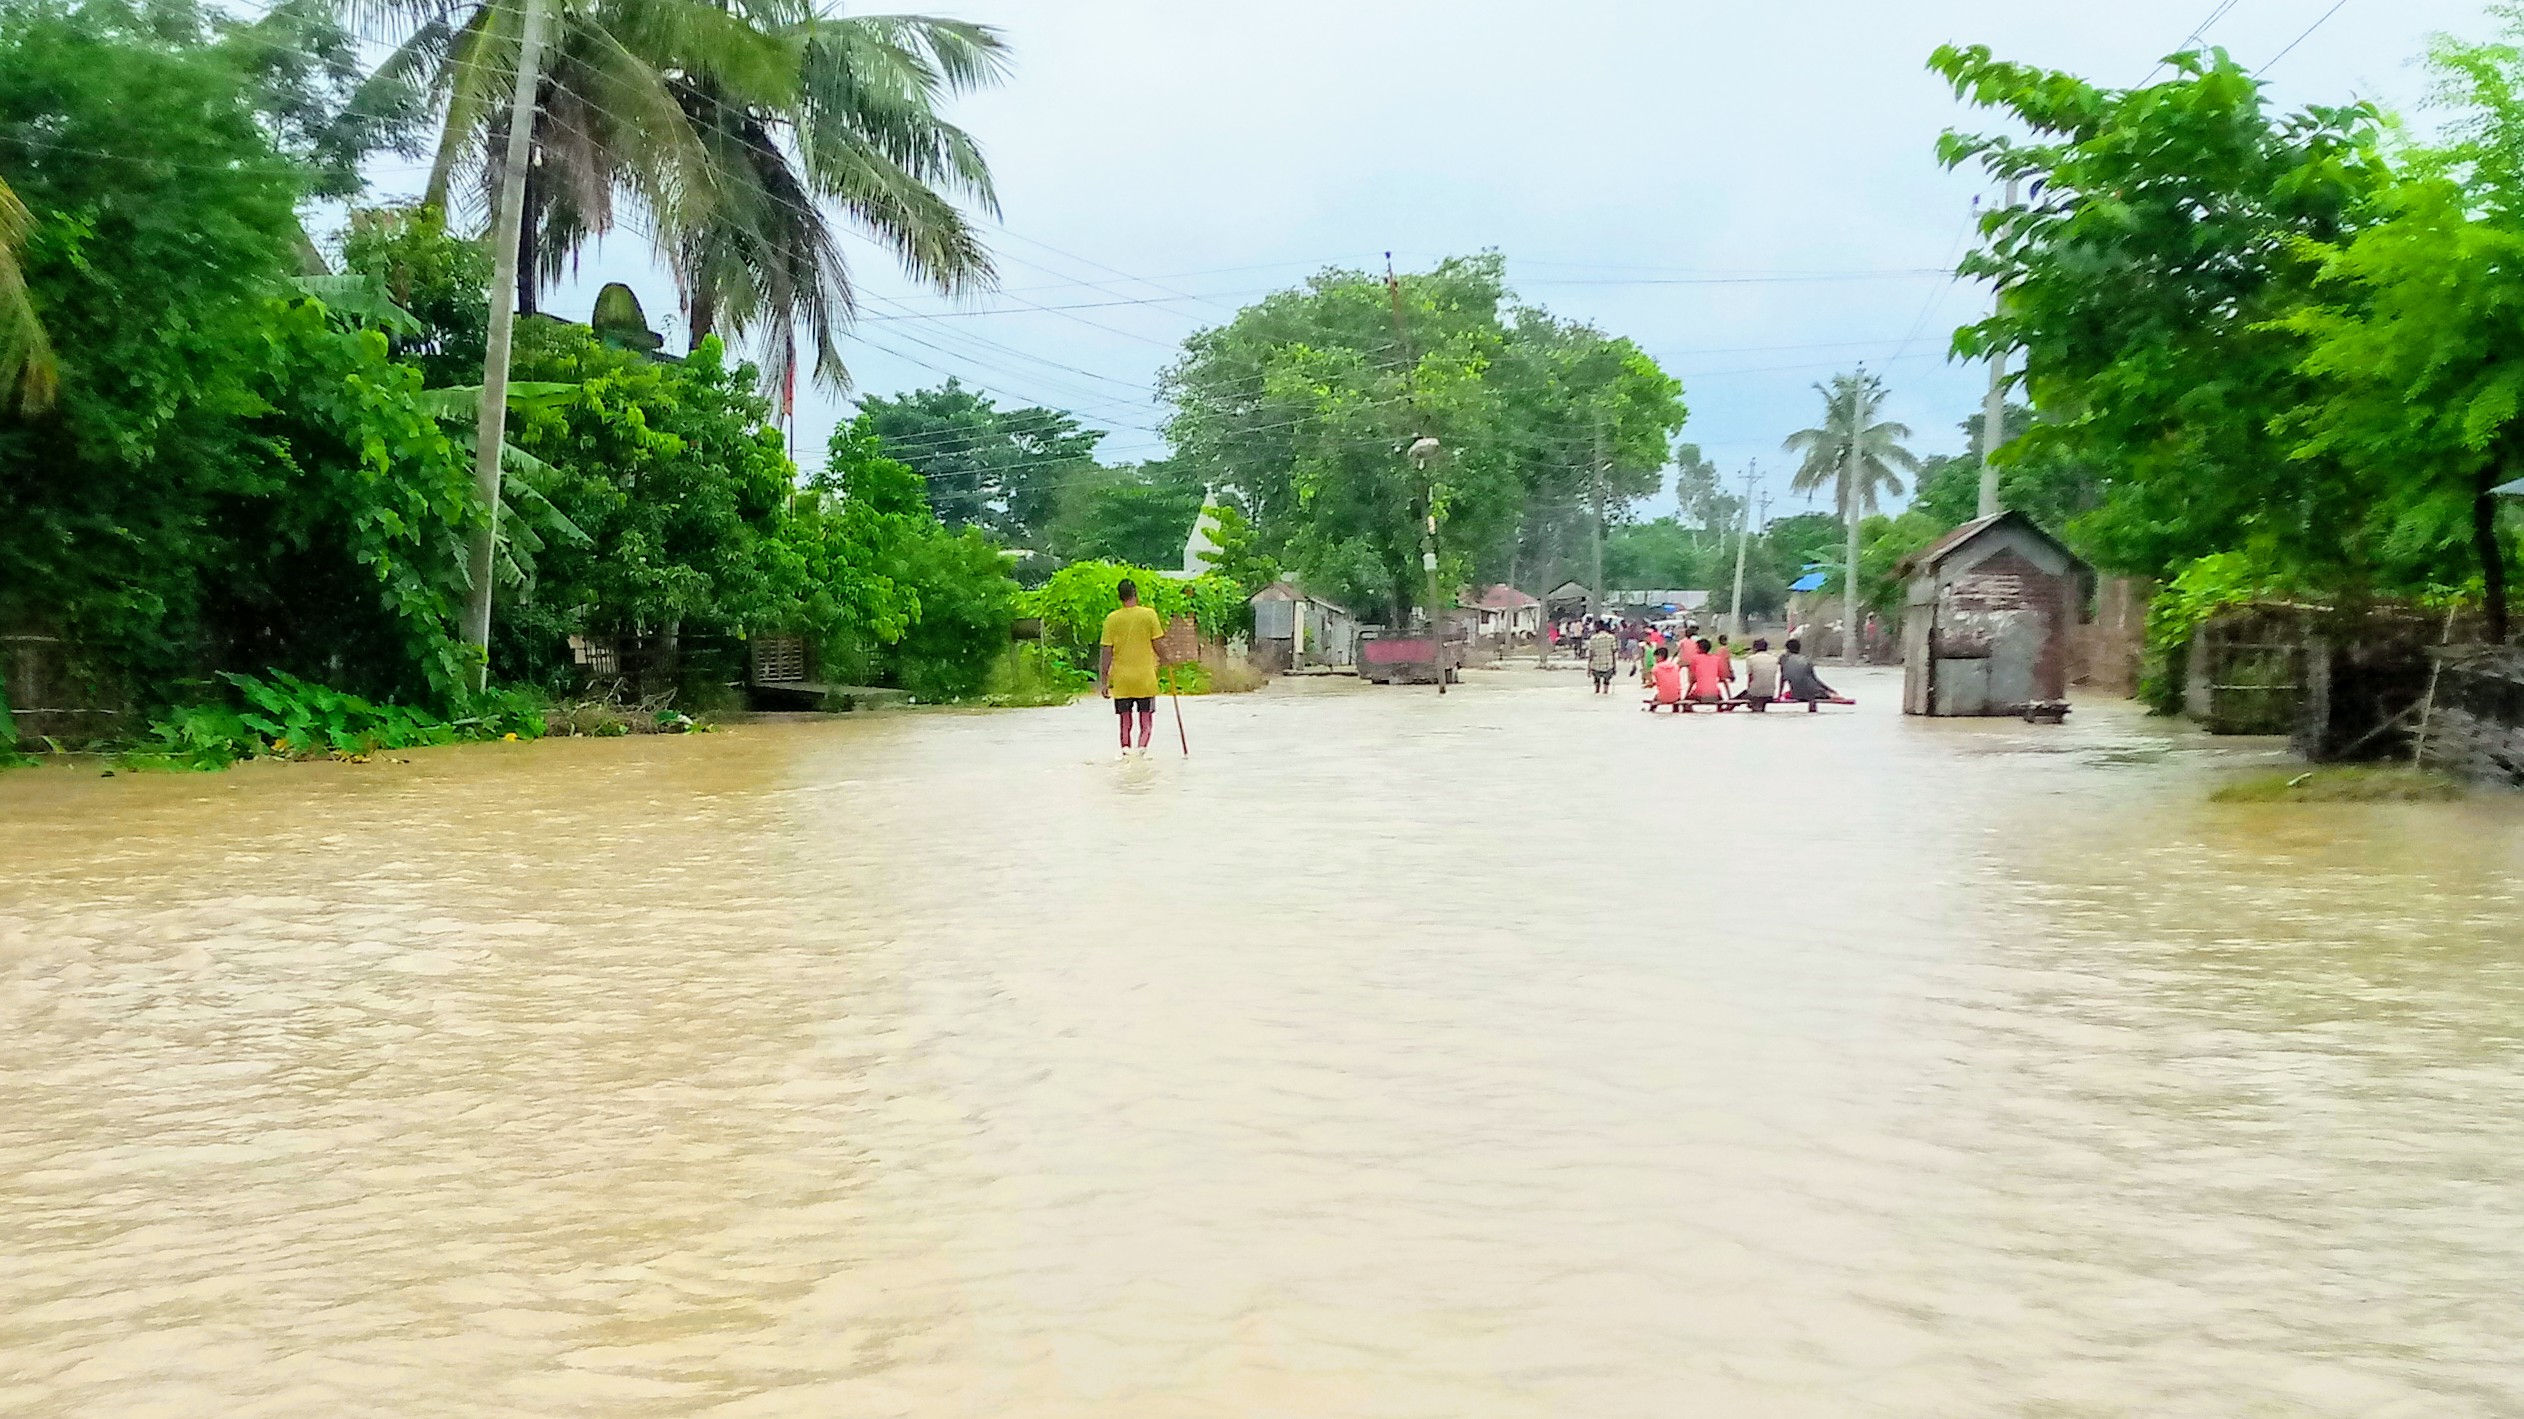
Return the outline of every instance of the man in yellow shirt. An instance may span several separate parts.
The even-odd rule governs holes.
[[[1153,735],[1155,697],[1159,692],[1157,644],[1167,629],[1155,610],[1139,604],[1136,582],[1124,578],[1117,586],[1121,607],[1107,616],[1101,631],[1098,680],[1100,694],[1114,702],[1122,750],[1132,749],[1131,718],[1136,711],[1139,749],[1147,750]]]

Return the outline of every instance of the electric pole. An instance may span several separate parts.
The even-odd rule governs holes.
[[[488,644],[502,487],[505,411],[527,166],[530,159],[546,21],[546,0],[522,0],[524,11],[516,75],[491,238],[495,270],[489,286],[489,320],[477,426],[476,491],[484,506],[483,521],[470,534],[467,562],[470,583],[462,630],[477,660],[472,672],[476,692],[487,688]]]
[[[1746,477],[1746,492],[1741,513],[1738,553],[1735,565],[1730,616],[1730,636],[1740,642],[1747,630],[1742,606],[1750,528],[1754,523],[1754,492],[1758,477],[1758,464],[1756,459],[1748,469]],[[1765,521],[1769,497],[1765,493],[1761,498],[1761,517]]]
[[[1861,605],[1859,583],[1862,447],[1867,408],[1865,371],[1861,364],[1851,387],[1841,496],[1846,526],[1844,575],[1845,591],[1843,646],[1845,663],[1854,667],[1863,663]]]
[[[1981,459],[1977,515],[1983,518],[1994,516],[2001,510],[1999,498],[1999,474],[1993,456],[2003,437],[2004,391],[2006,352],[2004,346],[1993,346],[1990,358],[1990,380],[1984,403],[1980,451]],[[2018,188],[2016,179],[2010,178],[2006,184],[2004,201],[2010,210],[2016,205]],[[1993,318],[2004,308],[2002,290],[1993,296]]]
[[[1592,476],[1593,533],[1590,619],[1600,615],[1605,598],[1604,572],[1603,567],[1606,533],[1606,430],[1604,416],[1598,411],[1595,424]]]

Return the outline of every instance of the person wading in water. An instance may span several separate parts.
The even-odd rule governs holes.
[[[1106,617],[1101,633],[1098,678],[1100,695],[1113,701],[1123,752],[1133,749],[1132,716],[1137,714],[1137,748],[1145,752],[1152,740],[1155,698],[1159,692],[1157,643],[1165,633],[1165,626],[1155,611],[1139,603],[1136,583],[1126,577],[1117,586],[1121,607]]]
[[[1595,623],[1595,630],[1586,643],[1588,669],[1595,694],[1608,694],[1616,668],[1619,642],[1610,630],[1608,621],[1599,620]]]

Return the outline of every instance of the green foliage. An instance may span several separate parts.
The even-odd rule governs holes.
[[[569,635],[741,633],[745,626],[786,622],[797,590],[797,565],[782,544],[783,520],[795,475],[750,367],[727,368],[714,341],[686,360],[663,362],[607,345],[584,326],[537,322],[520,327],[517,376],[558,386],[548,397],[512,410],[510,441],[552,470],[540,489],[553,508],[584,536],[578,544],[547,547],[538,559],[536,584],[509,609],[494,648],[494,669],[506,676],[548,681],[566,667]]]
[[[1206,490],[1169,463],[1155,462],[1137,465],[1077,467],[1061,479],[1055,494],[1056,511],[1044,536],[1046,548],[1061,560],[1107,560],[1143,565],[1177,564],[1205,500]]]
[[[482,242],[457,238],[447,231],[443,212],[433,206],[355,209],[343,245],[343,261],[348,271],[373,278],[395,305],[415,318],[418,328],[394,333],[391,346],[397,359],[418,364],[429,387],[478,386],[482,378],[488,319],[487,283],[493,267]]]
[[[1911,508],[1895,516],[1869,517],[1861,525],[1860,596],[1864,607],[1890,619],[1897,617],[1904,602],[1908,578],[1901,573],[1902,562],[1931,545],[1951,527],[1940,519]]]
[[[2168,81],[2127,91],[1992,58],[1986,49],[1944,47],[1930,63],[1966,101],[2007,114],[2030,138],[1946,134],[1938,151],[1949,166],[1977,160],[1995,176],[2026,180],[2029,200],[1983,215],[1983,243],[1962,269],[2002,285],[2008,297],[1993,318],[1957,332],[1956,353],[1977,358],[1999,347],[2023,352],[2022,387],[2045,416],[2008,450],[2017,459],[2056,453],[2112,471],[2109,496],[2081,525],[2082,539],[2109,569],[2161,577],[2199,556],[2242,547],[2332,576],[2361,575],[2370,549],[2343,531],[2362,523],[2352,470],[2328,456],[2294,460],[2274,427],[2309,395],[2299,337],[2280,323],[2308,292],[2321,258],[2308,243],[2335,242],[2370,222],[2390,176],[2377,148],[2378,117],[2369,106],[2317,107],[2279,118],[2268,113],[2259,81],[2220,52],[2175,55]]]
[[[1620,588],[1722,588],[1731,584],[1734,539],[1722,533],[1703,533],[1669,516],[1642,523],[1623,523],[1608,529],[1604,557],[1607,585]]]
[[[1829,513],[1814,512],[1773,519],[1763,531],[1763,540],[1772,547],[1781,567],[1793,577],[1811,563],[1837,564],[1841,559],[1841,544],[1844,535],[1839,520]]]
[[[177,706],[151,726],[148,740],[121,758],[128,767],[201,770],[223,768],[245,758],[363,758],[376,752],[483,739],[541,737],[546,723],[530,702],[509,693],[476,698],[458,718],[448,719],[414,706],[377,703],[277,671],[266,678],[232,673],[222,675],[236,690],[243,704],[200,703]]]
[[[279,149],[302,165],[310,195],[336,199],[354,196],[363,186],[359,163],[374,151],[407,146],[425,114],[416,103],[361,101],[364,82],[357,40],[345,24],[342,8],[328,0],[277,0],[248,19],[219,19],[220,46],[242,77],[249,97]],[[157,0],[161,11],[180,8]]]
[[[2180,710],[2183,700],[2182,672],[2188,645],[2197,629],[2222,609],[2284,594],[2285,584],[2278,574],[2245,552],[2209,554],[2190,563],[2159,590],[2149,606],[2139,698],[2162,714]]]
[[[2318,383],[2307,403],[2280,420],[2299,467],[2353,469],[2350,497],[2364,516],[2336,529],[2378,581],[2399,590],[2439,591],[2460,580],[2445,567],[2469,563],[2471,591],[2486,603],[2491,640],[2506,639],[2512,578],[2495,486],[2524,472],[2524,274],[2524,79],[2524,6],[2504,5],[2506,42],[2472,45],[2442,39],[2431,56],[2443,97],[2456,111],[2445,146],[2414,151],[2400,180],[2376,202],[2377,221],[2343,240],[2300,242],[2297,253],[2321,261],[2317,290],[2279,323],[2308,342],[2300,367]]]
[[[1094,472],[1093,451],[1104,435],[1060,411],[1035,407],[1002,410],[988,397],[951,378],[940,388],[918,390],[893,398],[869,396],[859,402],[867,427],[884,442],[886,452],[917,471],[925,480],[932,509],[946,527],[979,526],[1013,547],[1046,549],[1063,493],[1072,480]],[[1072,524],[1072,533],[1090,531]]]
[[[14,716],[11,710],[4,686],[0,686],[0,769],[25,766],[36,762],[33,757],[19,752]]]
[[[1262,549],[1260,533],[1241,509],[1229,502],[1209,505],[1212,522],[1211,540],[1215,548],[1207,558],[1210,570],[1240,588],[1248,596],[1280,578],[1280,564]]]
[[[981,699],[995,707],[1034,707],[1066,704],[1095,687],[1095,672],[1077,664],[1056,649],[1041,642],[1017,642],[1008,655],[993,664]]]
[[[1100,640],[1104,619],[1121,606],[1117,585],[1126,578],[1135,582],[1140,600],[1170,623],[1177,616],[1190,615],[1203,635],[1222,638],[1240,628],[1249,615],[1245,591],[1232,580],[1216,572],[1183,582],[1153,570],[1107,562],[1079,562],[1063,568],[1041,587],[1023,593],[1018,600],[1018,614],[1042,618],[1046,642],[1060,649],[1085,652],[1090,659]]]
[[[21,9],[0,23],[0,156],[36,219],[25,274],[60,350],[60,397],[45,416],[1,422],[0,618],[52,627],[81,647],[98,679],[151,698],[155,688],[225,663],[269,666],[327,678],[379,696],[424,699],[451,693],[458,676],[451,615],[463,581],[457,547],[475,512],[463,461],[421,399],[418,373],[393,361],[384,336],[295,289],[297,171],[267,140],[231,51],[214,46],[180,7],[140,14],[103,6]]]
[[[866,415],[834,432],[825,468],[793,502],[784,538],[804,592],[791,623],[817,636],[826,665],[872,683],[892,683],[930,701],[966,698],[980,693],[1007,646],[1017,593],[1003,551],[976,528],[949,530],[931,513],[920,474],[884,454],[871,419]]]
[[[1915,470],[1919,462],[1902,442],[1912,435],[1907,426],[1878,417],[1888,392],[1880,378],[1862,373],[1837,376],[1813,389],[1825,399],[1824,419],[1818,425],[1789,435],[1783,447],[1803,456],[1791,479],[1791,491],[1806,493],[1829,489],[1844,521],[1855,524],[1861,514],[1875,512],[1883,498],[1903,492],[1902,474]]]
[[[1460,584],[1560,557],[1591,495],[1599,431],[1615,506],[1652,492],[1683,413],[1679,387],[1630,343],[1511,304],[1497,256],[1485,254],[1401,277],[1393,288],[1361,271],[1330,270],[1244,309],[1227,325],[1195,334],[1164,379],[1177,462],[1209,487],[1229,488],[1256,530],[1258,557],[1294,572],[1314,591],[1401,620],[1424,596],[1423,527],[1432,511],[1440,518],[1441,584]],[[1445,452],[1426,474],[1401,454],[1420,435],[1438,438]]]

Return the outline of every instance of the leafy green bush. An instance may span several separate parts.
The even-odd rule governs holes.
[[[1066,704],[1094,688],[1094,674],[1075,665],[1064,654],[1039,642],[1021,642],[994,665],[981,696],[986,703],[999,707],[1030,707]]]
[[[2178,713],[2184,702],[2183,672],[2187,648],[2195,631],[2219,611],[2278,592],[2274,576],[2244,552],[2227,552],[2196,558],[2156,594],[2149,606],[2139,698],[2159,714]]]
[[[1170,622],[1174,616],[1189,614],[1203,635],[1221,638],[1242,628],[1250,614],[1245,592],[1233,579],[1215,572],[1184,582],[1149,569],[1089,560],[1064,567],[1042,586],[1017,597],[1018,614],[1042,618],[1046,641],[1062,648],[1091,651],[1099,642],[1105,617],[1120,606],[1118,582],[1133,579],[1142,602]]]
[[[244,705],[202,704],[179,706],[151,725],[149,738],[123,757],[131,768],[220,769],[246,758],[361,758],[377,752],[472,740],[541,737],[546,727],[538,706],[519,692],[495,692],[472,699],[458,718],[446,719],[412,706],[375,702],[275,670],[266,678],[230,673],[223,676],[236,690]]]

